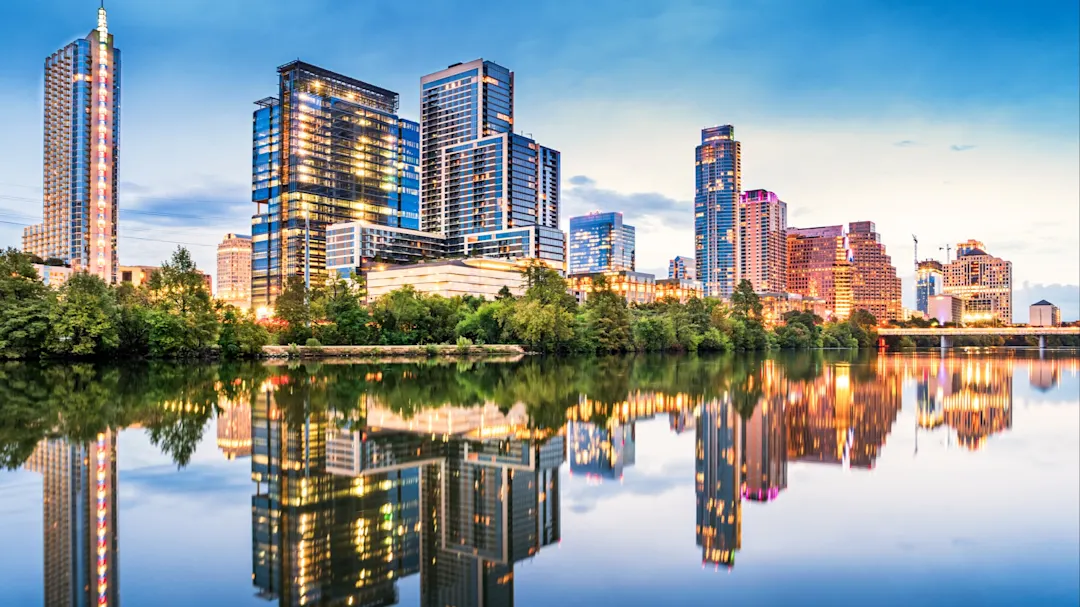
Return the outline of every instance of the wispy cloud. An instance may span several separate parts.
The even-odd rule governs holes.
[[[564,192],[564,208],[567,216],[574,216],[598,210],[622,212],[627,223],[634,225],[645,222],[658,222],[665,226],[674,227],[692,227],[693,205],[691,201],[680,201],[655,192],[626,194],[598,187],[594,180],[586,176],[580,175],[571,177],[568,182],[571,187]]]
[[[898,147],[912,147],[922,145],[918,141],[912,140],[902,140],[893,143],[893,146]]]
[[[950,150],[957,152],[962,152],[967,151],[973,149],[978,146],[971,144],[954,144],[950,146]]]

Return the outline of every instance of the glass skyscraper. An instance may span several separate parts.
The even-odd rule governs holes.
[[[564,239],[558,225],[560,155],[557,151],[540,145],[528,137],[513,133],[514,72],[489,61],[479,60],[456,64],[421,79],[421,125],[422,193],[421,230],[440,233],[446,237],[447,255],[458,256],[536,257],[559,263],[564,261]]]
[[[596,212],[570,219],[569,273],[587,273],[626,270],[635,270],[635,227],[623,223],[623,215],[619,212],[604,213]]]
[[[929,314],[929,298],[935,295],[941,294],[944,284],[943,267],[941,263],[935,260],[924,260],[919,263],[917,268],[916,309],[925,314]]]
[[[419,124],[397,117],[399,94],[297,60],[278,68],[280,95],[259,100],[253,119],[253,174],[252,197],[258,208],[252,219],[252,306],[271,306],[290,275],[303,276],[308,255],[312,284],[326,279],[325,228],[330,224],[361,220],[374,224],[418,230],[420,224],[419,159]],[[305,248],[306,235],[310,237],[310,253]]]
[[[117,173],[120,97],[120,54],[107,27],[106,11],[102,7],[98,11],[97,28],[84,38],[74,41],[47,58],[45,63],[43,223],[24,228],[23,250],[44,258],[57,258],[69,263],[75,269],[89,272],[110,283],[115,282],[117,273]]]
[[[704,295],[714,297],[730,297],[740,277],[738,262],[739,242],[738,220],[741,185],[741,145],[734,138],[734,126],[724,125],[702,129],[702,143],[696,149],[695,218],[695,243],[697,279],[701,281]]]

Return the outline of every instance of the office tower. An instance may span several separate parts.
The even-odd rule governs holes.
[[[445,235],[447,252],[450,256],[529,257],[541,258],[561,267],[565,262],[565,237],[558,228],[560,153],[540,145],[528,137],[514,133],[514,73],[490,61],[478,60],[456,64],[421,79],[421,119],[422,205],[420,229]]]
[[[696,263],[694,258],[683,256],[677,256],[669,262],[669,268],[668,279],[675,279],[695,280],[697,275],[696,270]]]
[[[278,68],[279,96],[259,100],[253,118],[253,200],[258,210],[252,218],[252,307],[271,306],[290,276],[304,277],[308,267],[312,286],[325,282],[325,227],[331,224],[360,220],[392,227],[419,229],[419,124],[397,117],[399,94],[297,60]]]
[[[701,406],[695,421],[696,443],[696,541],[702,549],[704,563],[734,567],[735,552],[741,547],[741,503],[743,479],[745,472],[742,443],[742,423],[729,398],[709,400]]]
[[[614,419],[607,425],[600,425],[588,422],[572,420],[567,424],[566,431],[568,456],[571,473],[599,479],[620,479],[626,467],[632,466],[635,461],[635,427],[633,422],[624,424]]]
[[[957,296],[964,301],[964,322],[980,322],[996,320],[1006,324],[1012,324],[1012,263],[986,253],[984,244],[973,239],[957,244],[957,258],[945,266],[943,293]]]
[[[696,149],[695,216],[695,252],[697,280],[701,280],[705,297],[730,297],[740,277],[739,260],[739,200],[741,189],[741,145],[734,138],[734,127],[730,125],[702,129],[702,143]]]
[[[825,300],[826,314],[836,318],[846,318],[851,312],[853,303],[851,254],[848,245],[847,236],[842,225],[811,228],[788,228],[787,233],[788,263],[787,292],[809,297],[818,298]]]
[[[772,501],[787,487],[787,451],[784,406],[788,398],[787,380],[782,377],[778,367],[768,360],[763,365],[764,372],[761,378],[762,397],[749,418],[744,421],[743,435],[745,443],[745,468],[743,497],[755,501]]]
[[[867,310],[881,323],[903,320],[901,280],[897,277],[895,268],[891,263],[891,258],[887,253],[873,222],[863,221],[849,223],[848,236],[849,248],[852,254],[852,282],[853,310]]]
[[[635,228],[623,222],[622,212],[595,212],[587,215],[569,218],[569,274],[628,270],[635,271]]]
[[[116,282],[117,272],[117,179],[120,95],[120,52],[107,28],[106,12],[103,7],[98,10],[97,28],[84,38],[73,42],[49,56],[45,61],[43,223],[24,228],[23,251],[45,258],[60,258],[78,271],[87,271],[110,283]]]
[[[782,293],[786,291],[787,257],[786,231],[787,227],[787,204],[779,199],[775,193],[759,189],[746,192],[741,195],[739,209],[739,261],[741,269],[740,278],[750,281],[755,291],[761,293]]]
[[[111,430],[98,434],[93,441],[78,446],[64,439],[48,439],[40,443],[25,464],[27,469],[43,474],[44,565],[45,605],[52,606],[82,605],[113,606],[119,603],[118,578],[116,436]]]
[[[216,298],[227,304],[246,310],[251,306],[251,237],[246,235],[238,235],[229,233],[217,247],[217,283]]]
[[[917,286],[916,293],[916,309],[925,314],[929,314],[929,301],[931,297],[942,293],[943,285],[943,267],[941,263],[935,260],[925,260],[918,263],[916,279]]]

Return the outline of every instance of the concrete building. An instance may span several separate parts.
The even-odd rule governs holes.
[[[734,126],[724,125],[702,129],[701,143],[695,150],[696,169],[695,192],[695,244],[696,278],[702,282],[705,295],[711,297],[730,297],[739,280],[739,206],[741,187],[741,145],[734,137]]]
[[[1061,313],[1059,308],[1046,300],[1041,300],[1029,307],[1029,326],[1061,326]]]
[[[882,324],[899,321],[903,319],[901,281],[897,275],[896,269],[892,264],[873,222],[869,221],[851,222],[848,227],[848,245],[851,252],[852,268],[852,310],[867,310]]]
[[[690,299],[702,297],[702,290],[700,282],[688,279],[668,278],[668,279],[655,279],[655,296],[656,300],[671,299],[677,300],[681,303],[686,303]]]
[[[788,292],[825,301],[826,317],[845,318],[849,316],[853,308],[852,275],[852,261],[846,233],[842,225],[809,228],[789,228],[787,232],[788,264],[787,287]]]
[[[569,219],[569,274],[626,270],[635,271],[635,228],[624,223],[622,212],[594,212],[583,216],[573,217]]]
[[[657,289],[655,276],[647,273],[623,270],[598,273],[571,274],[567,276],[568,289],[580,303],[585,303],[594,289],[593,284],[597,277],[602,276],[607,280],[608,285],[611,290],[621,295],[631,304],[645,304],[655,302]]]
[[[740,279],[750,280],[755,292],[786,292],[787,264],[787,245],[786,240],[787,218],[787,204],[779,199],[775,193],[762,189],[745,192],[741,196],[739,210],[739,251]]]
[[[38,275],[44,284],[55,289],[59,289],[70,279],[74,272],[73,268],[64,266],[55,266],[43,264],[32,264]]]
[[[963,322],[964,314],[964,301],[959,297],[948,294],[931,295],[928,302],[928,317],[935,319],[941,324],[952,323],[958,324]]]
[[[766,328],[771,328],[783,324],[784,315],[795,311],[812,313],[824,319],[830,315],[830,309],[825,299],[784,292],[782,293],[758,293],[762,308],[762,321]]]
[[[238,235],[229,233],[217,247],[217,282],[215,295],[217,299],[241,309],[249,309],[251,305],[251,237],[246,235]]]
[[[994,256],[986,252],[984,243],[974,240],[968,240],[957,245],[957,258],[945,266],[943,293],[955,295],[964,301],[964,322],[970,323],[996,320],[1005,324],[1012,324],[1012,263]]]
[[[467,258],[406,265],[400,265],[370,270],[367,274],[367,297],[370,302],[392,291],[409,286],[421,293],[434,294],[449,297],[471,295],[493,300],[505,286],[514,295],[523,295],[526,288],[522,263],[496,259],[478,258]]]
[[[106,10],[102,7],[97,12],[97,27],[84,38],[76,40],[45,59],[43,223],[24,228],[23,250],[45,259],[59,258],[76,270],[91,272],[111,284],[117,280],[117,200],[119,119],[120,115],[120,54],[107,27]]]
[[[696,280],[696,263],[694,257],[678,256],[669,261],[669,267],[668,278],[679,279],[685,279]]]

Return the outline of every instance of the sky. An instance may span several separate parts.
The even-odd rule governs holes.
[[[125,265],[160,263],[180,242],[189,247],[200,266],[214,272],[214,246],[226,232],[250,232],[251,118],[255,100],[277,94],[276,67],[297,58],[401,93],[401,115],[418,119],[420,77],[453,63],[483,57],[515,71],[517,128],[563,153],[563,228],[570,216],[594,210],[620,210],[637,230],[637,268],[666,276],[668,258],[693,254],[694,150],[703,127],[732,123],[742,144],[743,189],[771,189],[789,204],[789,224],[798,228],[873,220],[904,282],[905,304],[914,307],[914,234],[919,238],[919,258],[945,258],[942,248],[973,237],[1013,264],[1015,320],[1027,321],[1027,304],[1045,297],[1060,306],[1067,320],[1080,316],[1080,7],[1074,0],[1027,3],[984,1],[764,0],[538,2],[512,5],[490,2],[341,3],[330,0],[186,0],[182,2],[106,1],[110,29],[122,54],[120,189],[120,260]],[[20,246],[21,225],[41,218],[43,59],[95,26],[97,2],[90,0],[10,0],[4,4],[10,26],[0,41],[0,125],[0,246]]]

